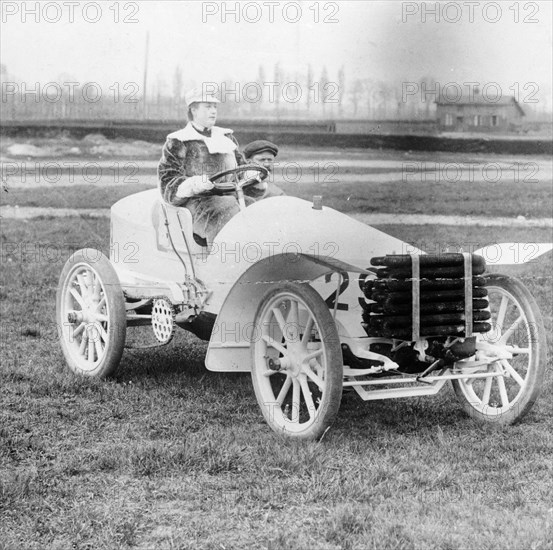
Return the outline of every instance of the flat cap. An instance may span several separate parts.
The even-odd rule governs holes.
[[[185,94],[185,100],[188,107],[193,103],[220,103],[219,99],[211,94],[204,91],[196,88],[191,90]]]
[[[268,151],[272,153],[276,157],[278,153],[278,147],[273,143],[269,141],[265,140],[257,140],[252,142],[251,142],[244,147],[243,152],[246,158],[249,158],[257,154]]]

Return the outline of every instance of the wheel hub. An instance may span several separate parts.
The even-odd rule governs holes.
[[[75,324],[83,322],[84,320],[83,312],[81,311],[70,311],[69,313],[68,311],[67,319],[69,323]]]
[[[99,302],[91,299],[86,301],[82,310],[78,311],[69,311],[67,315],[67,319],[69,323],[76,324],[84,322],[88,324],[98,322],[100,321],[101,314],[97,311]]]
[[[93,323],[99,321],[98,314],[93,307],[87,307],[80,311],[72,311],[68,312],[67,319],[69,323],[75,324],[84,323]]]
[[[304,358],[307,354],[302,350],[296,350],[292,349],[290,359],[290,373],[295,379],[300,375],[302,371],[302,367],[304,363]]]
[[[267,366],[269,370],[277,372],[285,372],[295,379],[302,373],[302,368],[305,363],[304,357],[308,354],[290,350],[289,351],[289,355],[275,359],[266,356]]]

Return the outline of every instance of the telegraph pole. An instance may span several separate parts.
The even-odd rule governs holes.
[[[146,35],[145,54],[144,64],[143,83],[143,118],[145,119],[147,116],[147,86],[148,66],[149,44],[149,32],[148,30]]]

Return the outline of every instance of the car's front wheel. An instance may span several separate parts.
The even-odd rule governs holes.
[[[56,317],[62,349],[68,365],[74,372],[93,377],[104,377],[113,373],[119,364],[124,348],[126,336],[126,317],[125,302],[118,277],[109,260],[99,251],[92,249],[82,249],[75,252],[66,263],[62,271],[56,297]]]
[[[523,284],[514,278],[493,273],[487,277],[487,285],[491,315],[492,329],[479,337],[483,342],[507,351],[511,354],[511,358],[499,359],[488,366],[488,372],[497,372],[497,376],[488,378],[452,380],[453,387],[465,411],[470,415],[478,419],[503,424],[512,424],[524,416],[530,409],[541,391],[546,369],[546,344],[543,320],[536,302]]]
[[[325,302],[313,288],[305,284],[287,283],[269,291],[262,299],[255,317],[254,340],[252,344],[252,379],[257,400],[266,421],[274,431],[297,439],[319,439],[334,421],[339,409],[342,393],[343,363],[340,343],[335,323]]]

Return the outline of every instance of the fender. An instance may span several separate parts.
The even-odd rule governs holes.
[[[251,369],[250,344],[257,334],[254,319],[258,306],[264,294],[284,281],[293,281],[299,283],[309,283],[333,272],[369,274],[370,272],[334,258],[317,257],[304,254],[281,254],[266,258],[252,265],[235,283],[227,295],[213,328],[205,363],[208,370],[217,371],[249,372]],[[363,335],[360,315],[349,331],[337,316],[336,322],[339,334],[347,335],[353,330]],[[328,281],[320,281],[317,290],[328,286]],[[352,316],[348,315],[342,320],[347,324]],[[332,284],[329,293],[336,285]]]

